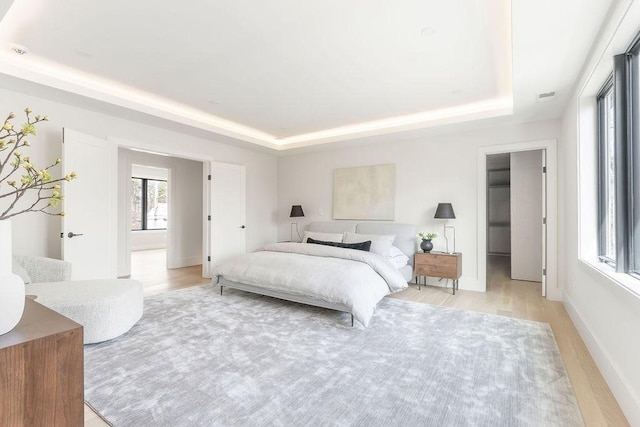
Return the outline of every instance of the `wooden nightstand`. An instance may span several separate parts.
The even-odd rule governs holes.
[[[441,252],[415,253],[415,268],[416,282],[420,288],[419,276],[425,276],[425,285],[426,283],[426,276],[449,279],[453,279],[453,296],[458,286],[458,279],[460,278],[462,270],[462,253],[449,254]]]

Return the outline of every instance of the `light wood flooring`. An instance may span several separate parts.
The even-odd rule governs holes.
[[[536,282],[515,281],[510,279],[509,257],[490,257],[488,261],[488,284],[486,293],[460,290],[453,296],[450,289],[438,287],[423,287],[420,291],[415,284],[391,297],[419,302],[549,323],[552,329],[569,376],[586,426],[625,426],[629,425],[625,417],[569,317],[562,303],[548,300],[541,297],[540,284]],[[132,258],[132,276],[145,284],[145,294],[156,293],[207,283],[209,281],[200,277],[200,266],[173,270],[154,269],[154,257],[157,266],[160,254],[143,251],[136,260],[137,266],[133,268],[134,262]],[[103,421],[85,405],[85,426],[106,426]]]
[[[167,270],[166,265],[166,250],[162,249],[157,249],[153,250],[138,251],[132,252],[131,263],[131,275],[128,277],[138,280],[143,283],[144,291],[145,295],[155,294],[186,287],[202,284],[209,283],[211,279],[206,279],[202,278],[202,266],[198,265],[189,267]]]

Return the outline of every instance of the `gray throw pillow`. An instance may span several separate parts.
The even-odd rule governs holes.
[[[316,240],[309,237],[307,239],[307,243],[312,244],[317,244],[336,247],[343,248],[359,250],[369,252],[371,245],[371,241],[368,241],[356,243],[347,243],[335,242]]]

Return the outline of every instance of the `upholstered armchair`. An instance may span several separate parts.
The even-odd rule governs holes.
[[[22,278],[25,284],[33,283],[52,282],[58,282],[70,280],[71,276],[71,263],[65,261],[44,257],[22,256],[13,256],[13,272]]]
[[[36,302],[53,310],[82,325],[85,344],[101,342],[121,335],[126,332],[143,316],[143,287],[139,281],[128,279],[71,280],[71,263],[50,258],[26,256],[13,256],[13,273],[21,277],[25,283],[25,293],[36,296]]]

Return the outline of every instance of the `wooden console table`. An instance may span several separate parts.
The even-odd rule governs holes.
[[[0,426],[84,426],[84,378],[83,333],[82,326],[30,299],[26,299],[25,310],[21,320],[13,330],[0,336]]]

